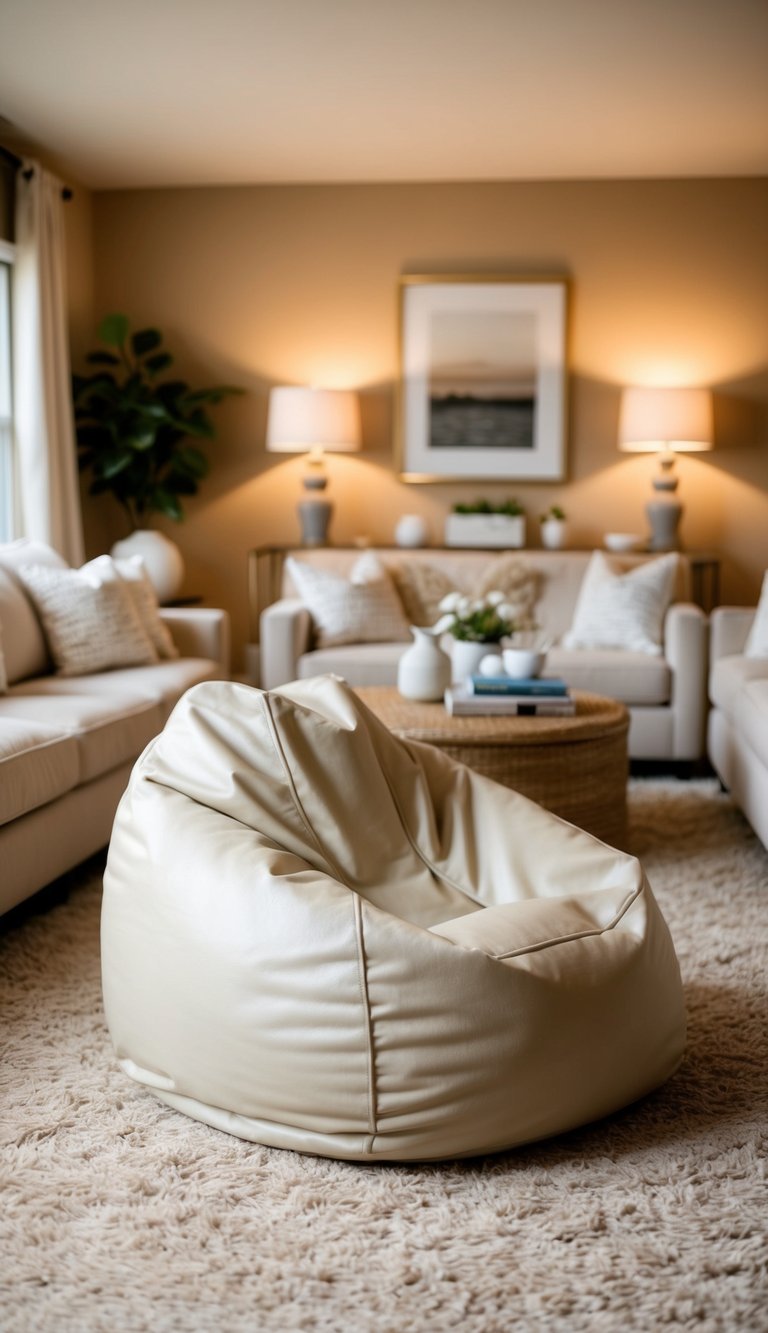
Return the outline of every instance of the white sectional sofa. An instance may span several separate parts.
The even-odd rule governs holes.
[[[617,648],[564,648],[562,642],[572,624],[580,590],[591,559],[591,552],[523,550],[504,553],[452,548],[401,550],[380,547],[373,552],[394,577],[404,562],[420,562],[449,577],[454,586],[467,591],[478,585],[484,570],[503,553],[524,563],[537,579],[536,622],[555,640],[547,661],[547,673],[562,675],[571,686],[622,700],[630,711],[629,754],[634,759],[690,762],[700,760],[705,752],[707,693],[707,620],[702,610],[690,602],[690,565],[679,555],[671,603],[664,618],[662,648],[657,654]],[[361,551],[351,548],[320,548],[274,553],[267,581],[278,597],[260,615],[260,684],[268,690],[295,679],[331,672],[343,676],[352,686],[395,684],[398,659],[410,640],[407,631],[402,641],[349,643],[318,648],[311,614],[297,594],[285,556],[290,554],[315,568],[348,578]],[[650,556],[630,555],[610,558],[618,573],[632,570]]]
[[[180,656],[150,664],[69,677],[54,675],[42,626],[15,570],[27,558],[40,558],[40,544],[13,543],[0,547],[0,665],[4,666],[5,692],[0,692],[0,913],[5,912],[108,843],[114,814],[134,763],[148,742],[159,733],[177,700],[192,685],[207,679],[226,678],[229,672],[229,624],[226,612],[214,609],[161,609],[160,616],[169,629]],[[61,568],[62,562],[50,551],[50,564]]]
[[[712,613],[711,622],[709,695],[712,705],[708,721],[708,756],[722,783],[743,811],[763,844],[768,848],[768,642],[764,656],[745,653],[755,620],[755,610],[741,607],[719,607]]]

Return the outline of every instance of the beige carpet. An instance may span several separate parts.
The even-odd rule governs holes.
[[[714,783],[652,779],[631,784],[634,845],[647,867],[677,943],[689,1004],[690,1042],[685,1064],[666,1088],[620,1115],[565,1137],[492,1158],[416,1168],[341,1164],[248,1145],[183,1118],[125,1079],[112,1062],[100,1004],[98,945],[99,885],[93,874],[61,905],[10,930],[0,946],[2,1018],[2,1161],[0,1181],[0,1327],[4,1333],[148,1330],[284,1331],[533,1330],[756,1330],[768,1329],[765,1024],[768,856]]]

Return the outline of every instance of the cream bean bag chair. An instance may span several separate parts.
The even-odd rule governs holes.
[[[494,1151],[566,1130],[614,1111],[662,1084],[680,1062],[684,1044],[684,1014],[678,965],[668,931],[639,863],[429,747],[396,740],[342,681],[318,677],[267,693],[234,683],[204,683],[190,689],[137,763],[116,817],[106,873],[102,931],[104,996],[108,1022],[121,1067],[171,1106],[220,1129],[272,1146],[356,1160],[434,1159]]]

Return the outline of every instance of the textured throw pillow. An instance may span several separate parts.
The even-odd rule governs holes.
[[[477,596],[483,596],[496,589],[503,593],[505,602],[514,608],[514,616],[517,627],[522,629],[531,627],[535,620],[534,610],[538,592],[538,575],[523,560],[508,554],[503,554],[494,559],[484,571],[477,589]]]
[[[159,657],[165,659],[177,658],[179,654],[169,630],[160,617],[156,591],[148,575],[141,556],[135,556],[125,559],[118,559],[113,562],[118,574],[122,578],[126,585],[142,624]]]
[[[768,571],[766,571],[763,580],[757,611],[749,633],[745,647],[745,656],[753,658],[768,657]]]
[[[580,588],[571,628],[562,639],[565,648],[619,648],[657,655],[661,654],[664,615],[671,599],[678,560],[677,554],[672,553],[622,571],[603,552],[594,551]]]
[[[151,663],[158,660],[156,651],[142,624],[127,585],[118,574],[110,557],[102,556],[77,570],[32,565],[19,567],[18,574],[38,612],[53,660],[60,675],[73,676],[119,667]]]
[[[411,636],[399,598],[386,569],[372,552],[367,552],[356,561],[349,578],[325,571],[291,557],[285,562],[288,572],[313,621],[318,647],[327,647],[349,643],[407,641]]]
[[[426,562],[404,561],[391,566],[392,578],[410,624],[418,626],[433,626],[441,615],[439,604],[448,593],[456,590],[454,580],[443,570]]]
[[[515,608],[515,618],[521,628],[532,625],[534,618],[534,608],[538,592],[537,576],[523,560],[505,553],[498,556],[488,564],[475,585],[457,588],[456,580],[440,568],[427,562],[403,561],[392,567],[392,576],[409,620],[414,625],[434,625],[441,616],[440,602],[449,593],[459,591],[469,596],[480,597],[491,591],[498,590],[504,594],[504,600]]]

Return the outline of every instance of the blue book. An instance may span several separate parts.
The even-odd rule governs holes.
[[[569,694],[567,683],[561,678],[536,677],[532,678],[514,678],[507,676],[484,676],[477,674],[470,676],[469,692],[475,695],[565,697]]]

